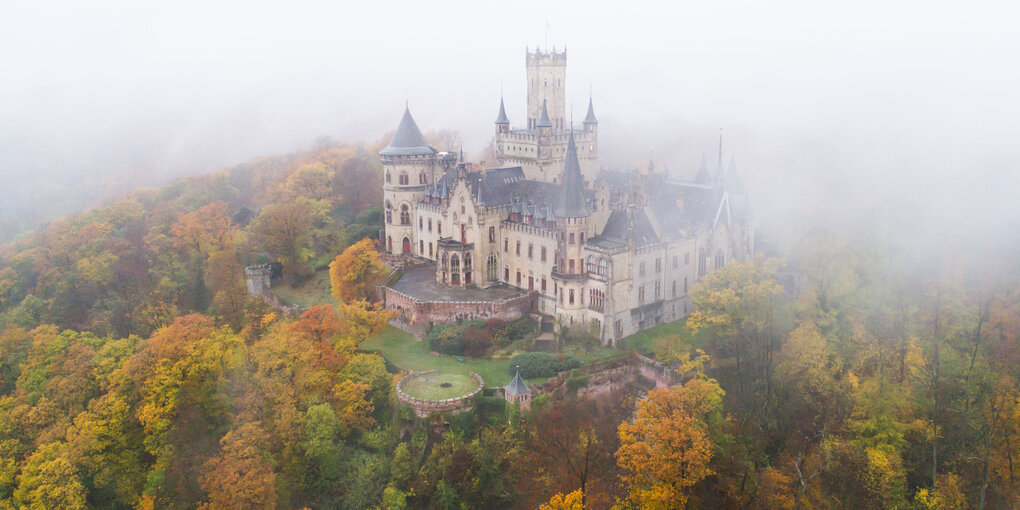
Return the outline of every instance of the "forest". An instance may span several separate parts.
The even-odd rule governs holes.
[[[537,396],[528,412],[497,397],[479,397],[471,413],[418,418],[395,398],[398,369],[361,344],[385,331],[391,314],[377,303],[374,287],[387,272],[371,242],[380,228],[381,170],[375,156],[386,140],[373,145],[327,145],[295,154],[263,158],[206,176],[182,179],[52,223],[0,249],[0,508],[412,508],[674,509],[687,508],[818,509],[898,508],[905,509],[1020,508],[1020,259],[1017,245],[975,250],[946,247],[927,254],[910,247],[910,236],[883,235],[864,228],[819,227],[805,233],[786,259],[762,256],[712,272],[692,287],[693,312],[674,334],[656,338],[645,353],[673,366],[684,382],[664,389],[640,384],[597,398]],[[271,261],[283,263],[282,285],[298,286],[323,271],[330,272],[334,299],[291,316],[246,293],[243,266]]]

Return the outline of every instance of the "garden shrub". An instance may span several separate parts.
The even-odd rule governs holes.
[[[510,374],[514,374],[519,364],[521,376],[525,378],[548,377],[555,375],[557,373],[579,367],[582,364],[576,356],[551,353],[532,352],[519,354],[515,356],[510,360],[508,369]]]

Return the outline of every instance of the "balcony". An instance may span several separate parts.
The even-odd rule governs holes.
[[[553,279],[559,279],[569,281],[579,281],[583,280],[587,278],[587,274],[583,273],[569,274],[571,273],[563,273],[558,271],[558,267],[554,266],[551,272]]]

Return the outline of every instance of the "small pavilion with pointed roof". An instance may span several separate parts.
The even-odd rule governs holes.
[[[519,403],[522,410],[529,410],[532,397],[532,391],[527,385],[520,374],[519,366],[518,366],[514,377],[510,384],[504,387],[504,396],[507,401],[513,403]]]

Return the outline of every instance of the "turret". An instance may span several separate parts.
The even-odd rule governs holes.
[[[495,122],[496,128],[497,133],[505,133],[509,131],[510,126],[510,122],[505,112],[503,97],[501,95],[500,100],[499,110],[497,118]]]
[[[386,239],[386,249],[388,253],[414,254],[417,244],[417,237],[412,220],[415,216],[415,207],[424,198],[427,187],[435,182],[436,152],[425,139],[405,103],[405,110],[398,126],[388,146],[380,152],[384,173],[384,204]]]
[[[583,123],[585,131],[593,131],[597,130],[598,125],[598,121],[594,113],[592,97],[590,95],[586,118],[584,119]]]
[[[551,52],[538,49],[533,53],[526,49],[526,59],[528,87],[528,128],[533,129],[537,127],[541,114],[543,103],[548,103],[546,116],[550,123],[550,127],[555,130],[561,130],[565,128],[566,111],[565,92],[566,50],[559,54],[554,48]]]

